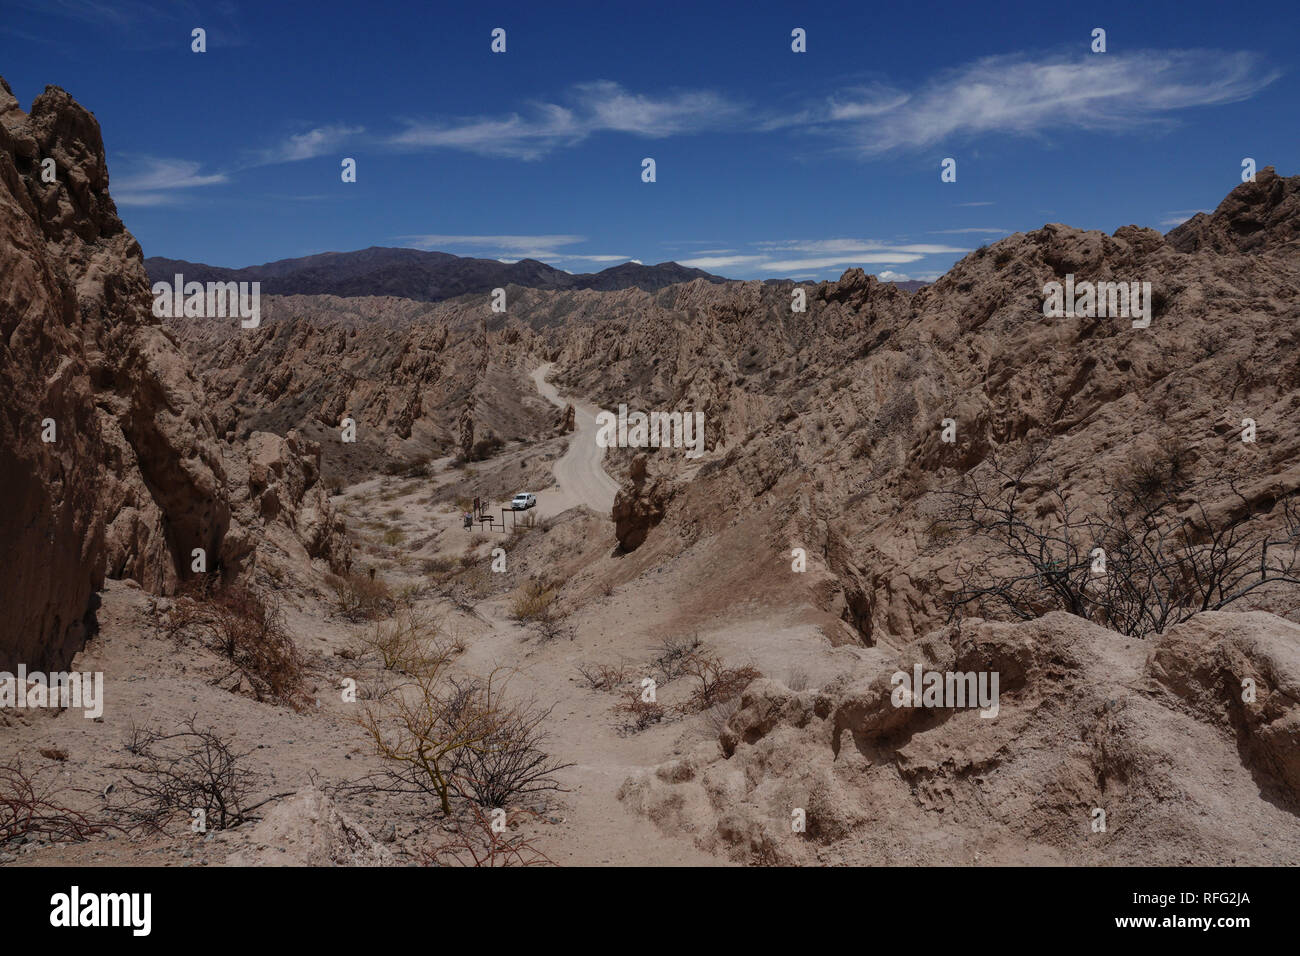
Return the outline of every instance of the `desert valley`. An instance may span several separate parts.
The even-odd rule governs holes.
[[[26,111],[0,82],[0,491],[0,671],[102,674],[101,708],[0,707],[0,863],[16,866],[423,865],[1282,864],[1300,863],[1300,430],[1300,179],[1265,168],[1168,233],[1131,225],[1109,234],[1052,223],[975,248],[934,282],[894,284],[852,268],[834,282],[730,281],[670,262],[582,275],[379,249],[234,272],[145,256],[116,212],[99,122],[60,88],[48,87]],[[263,281],[259,319],[154,314],[155,284],[179,274],[198,282]],[[1149,282],[1147,326],[1103,313],[1044,316],[1045,288],[1066,281]],[[623,408],[700,420],[700,443],[598,438],[602,413]],[[969,702],[952,700],[952,675],[983,675]]]

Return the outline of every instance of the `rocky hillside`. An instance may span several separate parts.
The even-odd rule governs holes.
[[[852,670],[820,688],[792,690],[776,680],[755,680],[721,734],[721,748],[711,741],[624,782],[619,797],[669,833],[694,833],[698,845],[741,862],[787,865],[1179,865],[1291,863],[1300,849],[1293,810],[1300,802],[1300,751],[1295,734],[1299,628],[1266,613],[1204,613],[1170,630],[1150,647],[1061,612],[1018,624],[979,622],[942,629],[895,652],[872,648]],[[939,671],[990,669],[1002,675],[997,719],[984,719],[978,710],[894,707],[890,675],[919,661]],[[1258,706],[1243,707],[1236,692],[1243,677],[1259,682]],[[792,838],[789,825],[794,808],[804,813],[805,831]]]
[[[0,629],[0,669],[64,666],[95,626],[95,594],[105,576],[133,579],[150,591],[169,593],[191,574],[194,550],[202,549],[210,573],[233,575],[251,570],[264,517],[248,512],[251,490],[230,481],[231,463],[241,468],[248,449],[220,442],[205,392],[176,343],[151,315],[151,297],[139,245],[123,226],[112,201],[101,133],[95,118],[57,87],[47,87],[26,114],[0,80],[0,386],[8,397],[0,414],[0,486],[9,505],[0,516],[0,600],[6,610]],[[340,542],[333,516],[324,512],[314,523],[319,557],[340,559]],[[295,486],[291,512],[312,496],[314,476]],[[284,465],[316,454],[308,445],[294,445],[285,456]],[[328,502],[316,498],[309,507],[328,512]]]
[[[243,331],[235,324],[196,319],[168,319],[168,327],[182,344],[202,378],[220,434],[235,441],[258,429],[282,434],[294,427],[321,445],[324,475],[333,483],[351,483],[385,468],[399,468],[445,455],[477,458],[498,441],[536,438],[557,428],[556,410],[539,398],[523,374],[533,357],[516,330],[488,320],[488,296],[465,297],[439,305],[384,297],[284,296],[264,299],[261,328]],[[349,418],[355,423],[355,441],[342,441],[342,424]]]
[[[833,641],[907,640],[943,623],[961,570],[977,558],[965,541],[945,540],[938,519],[947,492],[968,472],[1035,451],[1040,461],[1026,503],[1041,510],[1058,490],[1081,508],[1095,510],[1149,463],[1176,459],[1189,486],[1210,483],[1211,497],[1222,505],[1231,481],[1244,496],[1233,505],[1240,513],[1268,515],[1281,497],[1300,487],[1300,439],[1294,429],[1300,372],[1297,347],[1297,178],[1282,179],[1270,168],[1234,190],[1212,216],[1200,215],[1167,236],[1131,225],[1108,235],[1051,224],[971,253],[937,282],[912,294],[852,269],[837,282],[806,286],[807,309],[793,312],[791,284],[694,281],[657,290],[555,291],[509,287],[507,314],[493,314],[481,294],[430,305],[401,300],[294,297],[274,300],[263,328],[248,336],[194,321],[172,321],[216,403],[220,434],[298,428],[323,444],[326,473],[355,478],[366,462],[459,452],[465,422],[476,436],[533,438],[554,428],[553,411],[529,397],[522,372],[542,360],[557,362],[553,380],[565,391],[611,407],[703,411],[710,455],[692,463],[679,452],[653,451],[632,481],[632,450],[615,452],[609,468],[630,482],[618,510],[620,537],[642,567],[675,559],[701,542],[729,542],[729,561],[788,569],[790,549],[802,546],[810,557],[809,574],[760,578],[728,592],[728,600],[812,601],[841,624],[828,628]],[[1150,282],[1151,326],[1137,330],[1124,318],[1045,318],[1044,286],[1069,274],[1088,281]],[[365,424],[354,447],[337,441],[339,422],[348,415]],[[1258,422],[1257,442],[1240,442],[1241,422]],[[941,440],[944,420],[953,422],[955,442]]]
[[[761,562],[788,566],[791,547],[807,548],[810,574],[784,576],[787,588],[803,588],[865,642],[911,639],[944,622],[959,569],[977,557],[966,540],[946,540],[936,522],[947,489],[997,455],[1013,462],[1034,447],[1039,457],[1024,504],[1043,513],[1058,490],[1080,508],[1095,510],[1149,463],[1176,460],[1183,486],[1202,488],[1180,502],[1265,516],[1300,485],[1300,325],[1299,176],[1284,180],[1269,169],[1234,190],[1212,216],[1199,216],[1167,236],[1131,225],[1109,235],[1056,225],[1009,237],[962,260],[938,282],[910,296],[853,270],[838,282],[811,288],[807,313],[791,313],[789,294],[755,282],[711,288],[692,282],[643,299],[635,314],[540,332],[539,347],[553,350],[561,388],[612,405],[704,410],[712,455],[701,464],[663,450],[649,457],[661,525],[645,536],[646,562],[670,560],[705,539],[721,540],[741,526],[762,534]],[[1072,273],[1082,280],[1149,281],[1154,319],[1146,330],[1118,318],[1044,318],[1044,285]],[[1258,422],[1257,442],[1241,442],[1242,421]],[[945,418],[956,424],[955,443],[941,441]]]

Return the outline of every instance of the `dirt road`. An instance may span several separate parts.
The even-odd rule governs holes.
[[[596,416],[600,409],[588,403],[563,398],[545,378],[554,363],[546,363],[533,371],[532,378],[541,395],[560,408],[570,403],[575,407],[575,428],[565,453],[552,467],[559,487],[539,494],[537,512],[544,517],[558,514],[572,507],[585,505],[606,518],[610,516],[618,485],[602,468],[605,450],[596,443]]]

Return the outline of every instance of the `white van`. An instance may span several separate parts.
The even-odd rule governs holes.
[[[513,498],[511,502],[511,509],[517,511],[530,509],[536,505],[536,500],[534,495],[530,493],[518,493]]]

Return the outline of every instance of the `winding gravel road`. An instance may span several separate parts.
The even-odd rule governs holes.
[[[538,494],[537,512],[545,518],[579,505],[585,505],[603,517],[611,520],[611,510],[619,485],[602,468],[605,451],[596,441],[598,407],[587,403],[561,397],[555,387],[544,379],[554,363],[545,363],[532,372],[532,378],[540,394],[559,408],[571,403],[575,409],[575,427],[564,455],[553,464],[553,471],[559,488]]]

